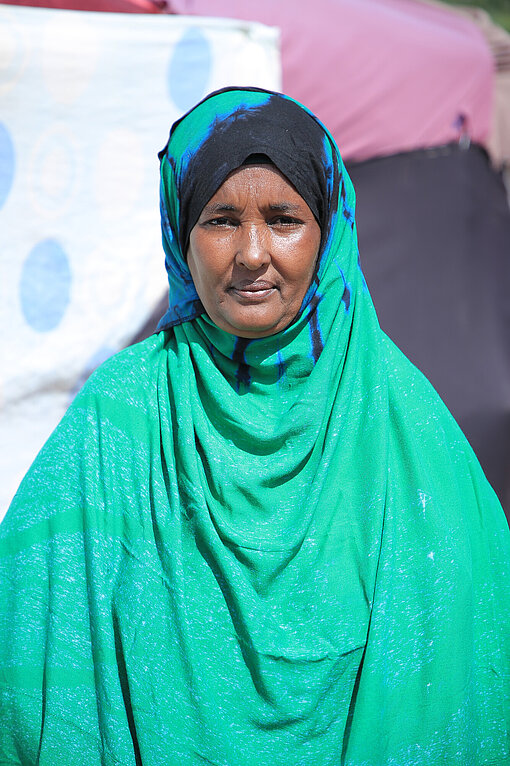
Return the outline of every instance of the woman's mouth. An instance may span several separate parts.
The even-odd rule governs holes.
[[[256,281],[254,282],[243,282],[235,284],[228,290],[234,294],[234,295],[245,300],[254,301],[262,301],[274,292],[276,289],[275,285],[271,283],[263,281]]]

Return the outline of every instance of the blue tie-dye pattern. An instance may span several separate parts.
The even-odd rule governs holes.
[[[310,339],[311,347],[310,356],[316,364],[324,347],[324,342],[321,331],[319,319],[319,306],[322,296],[316,293],[311,302],[311,308],[309,321]]]
[[[349,311],[350,305],[351,296],[351,292],[348,285],[346,284],[341,300],[344,304],[346,313]]]
[[[325,135],[323,141],[324,155],[323,164],[327,181],[328,195],[329,199],[332,198],[334,187],[334,168],[331,144],[328,135]]]
[[[270,100],[272,93],[244,92],[242,98],[238,101],[234,112],[229,108],[219,109],[206,99],[192,110],[198,119],[205,119],[204,125],[194,126],[193,134],[187,136],[187,145],[186,150],[180,158],[179,174],[181,178],[186,171],[190,161],[204,143],[216,129],[217,123],[233,119],[241,113],[262,106]],[[179,131],[182,122],[179,122],[175,128],[175,134]]]
[[[342,295],[341,300],[344,304],[345,309],[346,313],[349,311],[350,307],[352,287],[348,282],[346,278],[343,270],[335,258],[334,262],[342,278],[344,285],[344,289]]]
[[[366,282],[364,274],[362,270],[360,254],[358,250],[357,259],[357,265],[358,273],[360,274],[362,283],[362,290],[364,293],[368,293],[368,286]]]
[[[158,328],[173,326],[196,316],[197,310],[201,304],[190,273],[182,254],[179,242],[174,233],[166,203],[164,186],[162,180],[160,191],[160,206],[163,246],[165,253],[165,267],[167,272],[169,287],[169,307],[159,323]],[[179,212],[178,199],[176,205],[175,216],[178,220]],[[170,162],[165,157],[162,162]]]
[[[234,347],[232,355],[232,360],[238,364],[235,377],[236,377],[237,389],[238,393],[241,389],[241,386],[244,385],[245,389],[248,390],[251,382],[250,368],[246,361],[245,354],[246,349],[250,342],[250,339],[237,337],[235,341]]]
[[[348,207],[346,203],[344,201],[343,214],[343,215],[350,227],[352,231],[353,230],[355,222],[354,215],[354,210]]]
[[[277,381],[280,382],[284,378],[286,371],[287,365],[282,354],[280,349],[278,349],[277,354]]]

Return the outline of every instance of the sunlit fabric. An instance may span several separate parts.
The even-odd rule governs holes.
[[[305,124],[317,135],[315,118],[290,100],[267,92],[233,89],[215,94],[189,113],[176,127],[162,156],[162,224],[171,299],[161,332],[109,359],[90,379],[32,466],[0,528],[0,764],[151,766],[214,764],[218,766],[402,766],[509,764],[510,674],[510,543],[504,514],[468,443],[431,386],[381,331],[358,261],[354,192],[331,136],[323,129],[310,184],[320,191],[322,242],[316,275],[294,323],[276,335],[247,341],[223,332],[203,314],[182,253],[180,201],[193,178],[186,170],[206,140],[235,118],[240,128],[290,108],[296,136]],[[218,168],[203,166],[204,184]],[[296,146],[306,160],[309,145]],[[278,119],[271,145],[278,146]]]

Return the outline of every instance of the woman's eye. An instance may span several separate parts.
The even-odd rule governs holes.
[[[290,216],[285,215],[281,215],[273,218],[269,221],[270,225],[277,226],[282,226],[282,227],[299,225],[302,222],[297,219]]]
[[[227,218],[222,216],[223,217],[218,217],[210,219],[205,223],[211,226],[235,226],[236,222],[232,219]]]

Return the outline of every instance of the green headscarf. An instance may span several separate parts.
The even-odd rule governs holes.
[[[233,88],[207,98],[178,124],[162,157],[162,224],[170,283],[170,307],[160,333],[112,358],[93,375],[31,467],[0,529],[0,764],[192,766],[404,766],[510,764],[510,633],[509,536],[504,515],[467,442],[431,386],[381,331],[358,263],[352,187],[331,137],[307,111],[282,95]],[[286,131],[298,137],[303,119],[320,127],[322,142],[313,180],[288,177],[303,196],[314,182],[323,239],[316,274],[296,321],[279,334],[247,342],[222,331],[207,318],[189,281],[183,251],[191,202],[180,206],[190,187],[187,170],[206,143],[228,125],[253,125],[290,109],[294,115]],[[269,131],[265,153],[284,171],[270,153],[274,135]]]

